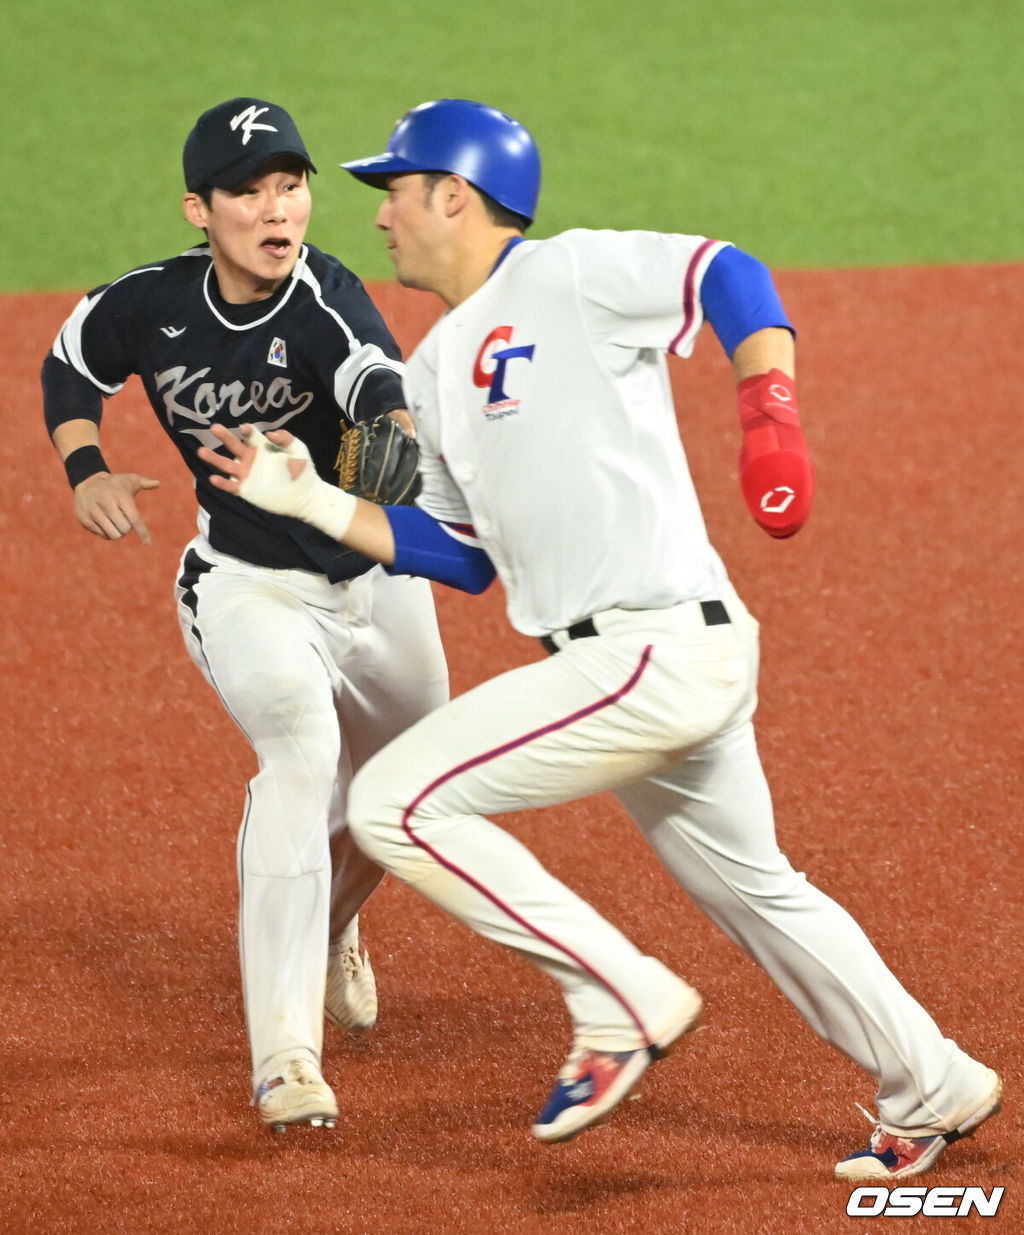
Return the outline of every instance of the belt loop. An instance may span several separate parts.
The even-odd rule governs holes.
[[[718,600],[701,601],[700,605],[706,626],[730,624],[730,617],[722,601]]]
[[[588,617],[577,622],[566,628],[564,632],[568,640],[575,640],[580,638],[595,637],[599,633],[592,618]],[[560,649],[550,634],[540,637],[541,644],[549,654],[554,654]]]
[[[592,617],[587,617],[567,628],[568,637],[571,641],[579,638],[594,637],[598,636],[598,631]]]

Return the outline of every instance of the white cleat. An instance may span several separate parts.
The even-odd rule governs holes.
[[[324,1001],[325,1016],[330,1023],[349,1033],[360,1033],[372,1028],[377,1020],[378,1004],[375,979],[368,955],[356,945],[344,946],[336,943],[329,948]]]
[[[339,1112],[334,1094],[323,1078],[318,1068],[306,1057],[286,1061],[280,1073],[264,1080],[257,1089],[254,1101],[264,1122],[274,1133],[281,1133],[291,1126],[302,1124],[317,1128],[324,1127],[333,1128]]]

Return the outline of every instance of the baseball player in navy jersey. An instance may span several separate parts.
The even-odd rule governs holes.
[[[406,421],[400,351],[357,277],[335,258],[303,242],[312,205],[307,177],[315,168],[288,112],[263,100],[237,97],[202,114],[184,145],[185,215],[207,240],[177,257],[145,265],[87,294],[65,322],[42,369],[46,423],[74,490],[75,513],[83,528],[111,541],[132,533],[151,538],[135,498],[158,481],[108,466],[98,448],[102,401],[138,373],[155,414],[195,477],[199,532],[183,553],[176,591],[179,620],[189,653],[255,750],[259,771],[248,785],[238,844],[241,967],[255,1102],[264,1121],[276,1129],[295,1123],[330,1125],[339,1113],[321,1071],[323,1016],[351,1032],[372,1027],[378,1010],[374,974],[358,937],[358,909],[383,876],[343,827],[350,773],[399,731],[448,698],[447,672],[427,580],[389,575],[374,562],[297,519],[266,513],[212,486],[199,447],[218,444],[216,426],[232,431],[243,420],[270,430],[287,425],[304,437],[322,474],[331,477],[343,428],[389,414]]]
[[[504,113],[466,100],[437,100],[406,113],[382,155],[341,165],[387,194],[377,216],[402,284],[438,293],[448,308],[407,364],[405,387],[420,442],[423,486],[416,508],[377,507],[322,482],[292,434],[213,430],[231,453],[199,452],[221,474],[212,483],[265,509],[297,517],[385,565],[391,575],[424,575],[473,592],[500,577],[513,627],[539,639],[550,655],[487,682],[425,717],[370,760],[356,776],[349,799],[349,825],[366,854],[478,932],[516,950],[561,983],[573,1026],[573,1049],[532,1129],[540,1141],[564,1141],[604,1117],[697,1020],[702,1000],[685,981],[636,948],[487,817],[613,789],[674,878],[714,922],[766,970],[815,1031],[876,1078],[879,1122],[868,1149],[837,1164],[842,1178],[902,1177],[925,1171],[949,1142],[969,1133],[1000,1107],[1001,1079],[942,1035],[930,1016],[899,984],[851,917],[792,868],[776,843],[771,801],[754,739],[759,632],[708,539],[680,440],[663,356],[687,356],[707,320],[733,363],[742,436],[740,486],[755,520],[776,538],[795,534],[810,514],[814,480],[796,403],[793,332],[765,266],[728,244],[697,236],[574,230],[542,241],[525,240],[539,191],[540,163],[530,133]]]

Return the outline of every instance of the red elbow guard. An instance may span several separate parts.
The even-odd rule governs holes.
[[[777,368],[767,373],[745,379],[738,387],[738,409],[743,438],[739,464],[740,484],[746,504],[757,523],[775,538],[789,537],[801,528],[809,516],[814,490],[814,474],[800,422],[793,380]]]

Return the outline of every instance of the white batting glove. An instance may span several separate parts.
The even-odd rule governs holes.
[[[239,485],[238,494],[254,505],[270,512],[300,519],[324,532],[333,539],[341,540],[349,529],[358,504],[356,497],[322,480],[318,475],[307,448],[301,440],[295,439],[285,447],[276,446],[254,428],[245,439],[245,444],[256,450],[249,473]]]

